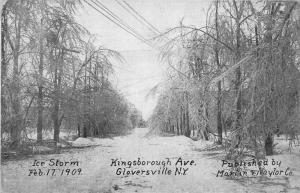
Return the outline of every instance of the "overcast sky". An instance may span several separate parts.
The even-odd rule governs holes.
[[[146,119],[150,116],[152,111],[155,106],[156,98],[145,98],[151,88],[162,81],[167,65],[159,62],[158,58],[159,50],[149,46],[122,29],[85,3],[84,7],[80,9],[76,17],[79,23],[85,26],[91,33],[96,35],[98,40],[95,43],[120,52],[126,61],[126,63],[114,62],[115,70],[114,81],[118,90],[125,95],[128,100],[134,104],[143,113],[143,117]],[[185,25],[203,26],[205,22],[206,13],[211,1],[206,0],[125,0],[132,7],[150,23],[162,33],[173,27],[178,26],[182,18]],[[133,16],[129,13],[115,0],[98,0],[120,18],[127,23],[130,27],[134,29],[146,39],[151,39],[156,35],[147,26],[142,24]],[[123,0],[117,0],[125,5]]]

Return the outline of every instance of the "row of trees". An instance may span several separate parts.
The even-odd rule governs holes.
[[[300,130],[300,96],[300,75],[299,44],[300,30],[299,4],[295,2],[279,2],[265,1],[261,2],[229,0],[213,2],[207,14],[207,21],[205,27],[185,26],[181,22],[179,26],[169,30],[161,35],[158,39],[168,39],[160,57],[171,67],[166,80],[160,88],[158,102],[149,122],[152,129],[177,134],[183,134],[189,137],[200,137],[208,140],[210,136],[215,136],[219,144],[226,142],[235,150],[253,149],[256,156],[260,154],[262,148],[266,155],[273,155],[273,142],[274,134],[279,133],[288,134],[291,140],[295,139]],[[228,135],[225,139],[224,134]]]
[[[52,1],[42,0],[10,0],[5,3],[2,9],[1,22],[1,122],[1,133],[2,141],[8,141],[11,148],[17,149],[26,138],[26,131],[36,128],[37,136],[37,142],[42,143],[44,130],[54,130],[53,139],[59,143],[60,129],[65,129],[78,131],[78,135],[83,137],[92,136],[102,136],[110,133],[121,134],[135,127],[141,118],[140,112],[117,91],[113,87],[109,78],[113,71],[113,66],[110,61],[112,57],[119,60],[123,59],[117,52],[103,47],[98,47],[93,44],[95,39],[84,27],[78,24],[74,18],[75,10],[82,4],[77,0],[56,0]]]

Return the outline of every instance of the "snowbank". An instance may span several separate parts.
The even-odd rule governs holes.
[[[74,147],[86,147],[96,145],[98,145],[90,139],[88,138],[84,138],[80,137],[75,140],[76,141],[71,142],[71,145]]]
[[[104,138],[91,138],[93,137],[85,138],[80,137],[78,138],[74,141],[70,141],[68,142],[72,145],[70,146],[77,147],[84,147],[97,146],[101,145],[99,146],[111,146],[113,142],[113,140],[112,139]]]

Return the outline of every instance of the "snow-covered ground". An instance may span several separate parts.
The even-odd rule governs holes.
[[[282,161],[280,168],[284,168],[289,167],[294,176],[252,177],[239,178],[239,180],[231,180],[224,177],[216,177],[218,169],[222,169],[221,164],[222,164],[221,157],[224,155],[218,151],[199,151],[210,146],[213,142],[195,141],[182,136],[164,137],[144,137],[148,130],[146,129],[138,128],[131,135],[109,139],[96,139],[92,138],[88,139],[79,138],[71,144],[78,147],[87,146],[91,147],[67,150],[61,154],[43,155],[38,155],[27,159],[2,163],[2,173],[1,177],[2,188],[2,192],[13,193],[100,193],[123,192],[130,193],[134,192],[155,193],[185,193],[232,192],[300,192],[300,152],[298,147],[291,154],[287,149],[289,143],[282,139],[276,147],[281,149],[281,154],[267,158]],[[161,168],[161,165],[151,165],[152,162],[148,162],[148,165],[141,166],[134,163],[145,161],[165,161],[170,160],[171,164],[165,166],[172,171],[172,175],[122,175],[123,170],[130,171],[145,170],[149,169],[154,171]],[[187,162],[183,162],[188,165],[183,167],[187,170],[186,175],[174,175],[175,171],[175,163],[180,158]],[[133,164],[130,168],[122,166],[117,166],[118,161],[124,161],[128,164]],[[43,161],[46,163],[42,166],[31,166],[38,161]],[[33,170],[29,171],[31,169],[41,169],[42,173],[38,173],[34,174]],[[57,158],[59,160],[58,165],[64,162],[64,166],[51,166],[56,163]],[[66,169],[72,169],[68,176],[66,174]],[[52,176],[53,169],[60,169],[55,171],[55,176]],[[74,170],[75,175],[70,174]],[[121,168],[119,172],[117,168]],[[82,172],[79,172],[79,167]]]

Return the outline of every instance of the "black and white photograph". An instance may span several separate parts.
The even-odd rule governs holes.
[[[300,193],[300,2],[295,0],[163,0],[1,0],[1,192],[6,193]]]

